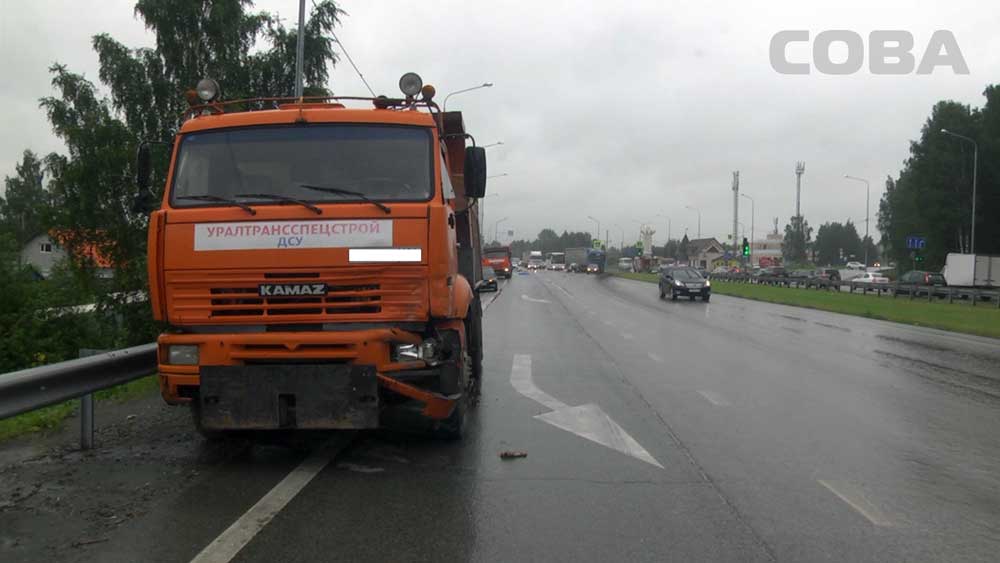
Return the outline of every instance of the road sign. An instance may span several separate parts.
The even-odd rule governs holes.
[[[637,241],[636,246],[637,249],[641,250],[643,249],[643,245],[642,241]]]
[[[926,248],[926,238],[919,236],[906,236],[906,249],[921,250]]]

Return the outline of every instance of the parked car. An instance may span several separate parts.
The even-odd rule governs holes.
[[[945,278],[941,273],[915,270],[904,273],[900,278],[899,277],[896,293],[905,294],[909,293],[910,287],[915,286],[914,292],[917,296],[922,292],[921,287],[927,288],[924,292],[929,291],[929,288],[938,287],[946,287],[947,283]]]
[[[693,300],[698,296],[705,302],[710,301],[711,286],[710,281],[703,276],[698,270],[688,267],[665,267],[660,270],[659,283],[660,298],[664,299],[668,294],[671,300],[676,301],[679,296],[686,296]]]
[[[852,279],[851,283],[870,284],[884,284],[889,283],[889,278],[878,273],[866,272],[861,275]]]
[[[866,270],[865,265],[859,262],[855,261],[847,262],[844,268],[852,270]]]
[[[480,287],[480,291],[498,291],[498,282],[496,273],[493,268],[488,266],[483,268],[483,278]]]
[[[806,283],[807,287],[827,287],[840,282],[840,274],[838,269],[818,269],[813,271],[812,275],[807,279]]]
[[[788,278],[800,281],[804,281],[808,279],[813,275],[814,271],[806,269],[802,269],[798,270],[794,270],[787,275]]]

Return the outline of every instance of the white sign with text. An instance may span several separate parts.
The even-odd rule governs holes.
[[[303,248],[392,247],[393,222],[389,220],[330,220],[326,221],[275,221],[195,224],[194,251]]]

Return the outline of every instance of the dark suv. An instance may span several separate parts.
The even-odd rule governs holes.
[[[921,293],[931,291],[935,287],[947,287],[946,279],[941,273],[924,271],[913,270],[905,273],[899,278],[897,286],[896,293],[905,294],[910,291],[910,286],[917,286],[913,288],[915,296]],[[921,289],[922,287],[927,289]]]
[[[659,283],[660,298],[664,299],[668,294],[671,300],[677,300],[678,296],[685,296],[693,300],[698,296],[705,302],[710,300],[711,287],[710,282],[695,269],[688,267],[665,267],[660,270]]]

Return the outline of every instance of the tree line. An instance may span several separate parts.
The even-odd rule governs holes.
[[[887,177],[885,192],[879,204],[878,227],[889,255],[899,263],[911,263],[911,250],[906,247],[907,236],[923,236],[926,240],[926,248],[922,252],[927,269],[938,269],[943,265],[947,252],[972,252],[973,206],[975,210],[975,253],[980,254],[1000,254],[1000,126],[1000,87],[991,84],[982,92],[986,103],[979,109],[952,101],[937,102],[921,129],[919,138],[910,143],[910,154],[897,178]],[[975,206],[973,202],[973,170],[976,147],[978,145],[978,161]],[[970,142],[941,131],[945,130],[969,138]]]
[[[151,341],[157,332],[148,305],[135,306],[124,298],[129,292],[146,288],[146,215],[133,212],[135,151],[142,140],[156,143],[153,187],[163,187],[169,150],[187,103],[184,94],[206,76],[218,80],[228,100],[257,96],[289,96],[293,95],[297,29],[287,29],[276,15],[254,10],[249,0],[137,0],[133,12],[153,34],[155,47],[128,47],[104,32],[93,37],[90,44],[99,57],[99,81],[108,95],[102,95],[95,83],[57,62],[50,66],[53,94],[38,101],[54,132],[64,143],[67,151],[40,156],[26,149],[15,171],[5,177],[5,192],[0,202],[0,315],[0,372],[75,356],[78,347],[113,348]],[[338,61],[331,33],[344,14],[332,0],[318,0],[313,3],[304,30],[305,51],[304,78],[306,95],[325,95],[329,69]],[[20,249],[36,235],[54,232],[72,234],[61,242],[72,258],[55,271],[50,279],[42,280],[19,260]],[[96,302],[99,315],[55,316],[37,313],[56,307]],[[95,251],[110,262],[115,273],[111,280],[98,280],[94,275],[95,264],[86,257]]]

